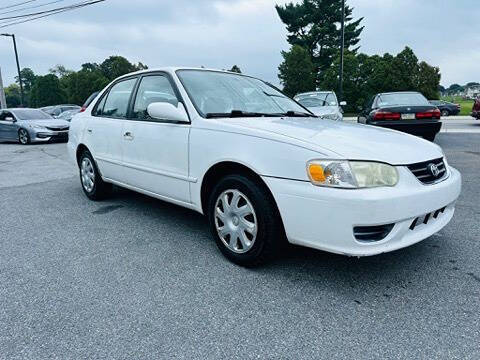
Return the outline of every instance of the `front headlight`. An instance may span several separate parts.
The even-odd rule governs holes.
[[[395,186],[398,182],[398,173],[395,167],[387,164],[374,162],[335,160],[314,160],[307,163],[307,173],[311,182],[315,185],[342,188],[364,188],[388,186]]]
[[[47,129],[43,126],[39,125],[29,125],[30,128],[42,130],[46,130]]]
[[[340,115],[336,113],[332,113],[334,114],[325,114],[320,117],[331,120],[336,120],[334,121],[340,120]]]

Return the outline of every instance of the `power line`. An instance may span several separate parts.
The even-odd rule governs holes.
[[[36,1],[38,0],[28,0],[30,1],[26,1],[12,5],[7,6],[5,7],[1,7],[0,10],[11,8],[23,5],[29,3],[31,3]]]
[[[27,7],[22,8],[8,11],[5,12],[1,12],[0,15],[11,13],[18,12],[31,9],[37,8],[49,5],[65,1],[67,0],[56,0],[54,1],[38,5]]]
[[[17,20],[10,22],[8,22],[0,23],[0,28],[4,28],[10,26],[24,23],[32,21],[50,16],[69,11],[81,8],[98,3],[106,1],[107,0],[96,0],[87,3],[79,4],[72,6],[69,7],[51,10],[52,11],[47,14],[46,14],[39,16],[30,16],[30,18],[23,20]]]
[[[93,1],[93,3],[100,1],[88,0],[83,1],[83,2],[63,7],[47,10],[34,13],[32,13],[20,15],[11,16],[0,18],[0,20],[9,20],[18,19],[26,17],[41,15],[56,11],[70,8],[85,5],[87,5]]]

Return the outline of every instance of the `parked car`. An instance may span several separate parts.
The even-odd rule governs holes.
[[[64,120],[70,122],[74,115],[75,115],[81,111],[81,109],[76,109],[74,110],[69,110],[64,112],[58,116],[56,118]]]
[[[11,109],[5,109],[0,111],[0,139],[17,141],[21,144],[25,145],[36,142],[61,141],[68,141],[69,123],[60,119],[56,119],[42,111],[38,109],[18,108]]]
[[[417,92],[394,92],[390,93],[383,93],[375,95],[365,106],[361,111],[357,121],[360,123],[382,127],[397,130],[425,138],[426,140],[434,141],[436,134],[440,131],[442,124],[439,120],[441,116],[440,110],[435,106],[429,103],[427,99],[421,94]]]
[[[298,102],[316,115],[326,119],[335,120],[343,120],[343,109],[340,107],[346,105],[346,102],[342,102],[339,104],[335,93],[331,91],[319,91],[317,92],[311,92],[298,94],[293,98]]]
[[[480,120],[480,97],[478,97],[475,101],[473,106],[472,108],[472,112],[471,116],[478,120]]]
[[[90,95],[82,106],[80,110],[80,112],[82,112],[86,110],[86,109],[91,103],[98,95],[100,92],[98,91],[96,92],[95,92]]]
[[[454,116],[459,114],[461,110],[461,108],[460,104],[456,104],[448,102],[441,100],[430,100],[429,102],[440,110],[442,118],[443,117]]]
[[[109,196],[113,184],[194,210],[207,216],[212,234],[221,252],[235,263],[247,266],[258,264],[269,258],[285,237],[291,243],[351,256],[367,256],[391,251],[417,243],[442,229],[451,220],[461,188],[461,174],[447,163],[444,153],[439,146],[403,133],[374,127],[328,120],[321,121],[294,101],[259,79],[223,71],[183,68],[164,68],[133,73],[119,78],[109,85],[85,111],[75,116],[71,123],[68,151],[79,169],[81,187],[88,198],[98,200]]]
[[[63,112],[73,110],[79,110],[82,108],[81,107],[77,105],[65,104],[63,105],[49,106],[41,108],[39,109],[54,117],[56,117],[60,116]]]

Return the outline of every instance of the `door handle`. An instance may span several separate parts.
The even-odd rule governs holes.
[[[134,138],[132,133],[128,131],[123,134],[125,135],[123,135],[125,140],[133,140],[133,138]]]
[[[87,129],[87,132],[91,134],[93,132],[92,129]]]

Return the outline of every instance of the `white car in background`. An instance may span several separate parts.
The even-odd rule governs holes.
[[[331,91],[316,91],[312,92],[297,94],[294,99],[313,113],[317,116],[321,117],[325,119],[336,120],[343,120],[343,110],[340,106],[346,106],[346,102],[343,101],[339,104],[335,93]]]
[[[439,231],[451,220],[461,188],[461,175],[449,165],[440,147],[417,137],[390,130],[328,120],[321,121],[296,103],[263,81],[248,76],[221,71],[185,68],[164,68],[129,74],[114,81],[82,112],[72,119],[68,149],[79,170],[82,189],[89,199],[98,200],[108,196],[113,183],[196,211],[207,216],[212,234],[221,252],[232,261],[247,266],[259,264],[272,255],[285,237],[291,243],[351,256],[375,255],[412,245]]]

